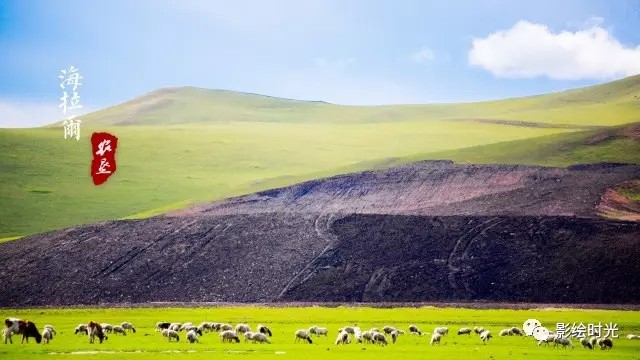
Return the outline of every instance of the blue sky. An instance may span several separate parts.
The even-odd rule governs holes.
[[[398,0],[393,1],[335,0],[316,1],[280,0],[244,0],[64,1],[0,0],[0,127],[28,127],[64,118],[58,106],[61,91],[57,77],[61,69],[75,64],[84,78],[79,91],[82,105],[89,111],[116,104],[161,87],[188,85],[207,88],[236,90],[290,98],[358,105],[474,101],[543,93],[594,84],[640,73],[640,0],[601,1],[511,1],[489,0],[442,1]]]

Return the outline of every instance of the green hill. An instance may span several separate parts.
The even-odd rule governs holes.
[[[619,148],[627,143],[608,145],[607,156],[576,147],[577,155],[565,155],[563,148],[548,154],[535,150],[579,135],[576,130],[623,124],[639,120],[640,77],[636,76],[607,84],[554,94],[481,103],[358,107],[282,99],[252,94],[192,88],[161,89],[125,103],[83,116],[81,141],[64,140],[60,123],[33,129],[0,129],[0,238],[25,235],[90,222],[134,216],[147,216],[182,207],[194,202],[209,201],[319,177],[402,161],[384,159],[415,159],[448,157],[461,161],[544,163],[565,165],[584,159],[634,161],[635,155],[627,155]],[[89,136],[94,131],[109,131],[119,137],[118,171],[104,186],[94,186],[89,176],[90,152]],[[482,158],[469,147],[493,144]],[[524,144],[520,153],[512,151],[516,144]],[[606,142],[596,146],[605,148]]]

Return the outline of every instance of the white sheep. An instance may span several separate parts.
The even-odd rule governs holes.
[[[309,331],[305,329],[300,329],[295,332],[295,337],[294,342],[297,342],[301,340],[305,340],[306,341],[310,344],[314,343],[313,342]]]
[[[513,335],[523,336],[524,334],[524,332],[519,328],[514,326],[510,329]]]
[[[482,327],[476,327],[478,326],[474,327],[474,332],[478,335],[480,335],[485,329]]]
[[[340,332],[344,331],[348,333],[349,334],[355,334],[355,328],[350,326],[349,326],[342,328],[338,329],[338,332]]]
[[[565,348],[568,346],[570,346],[572,348],[574,348],[574,346],[570,339],[562,337],[556,337],[554,341],[554,346],[558,345],[562,345],[563,348]]]
[[[546,339],[541,339],[543,340],[538,341],[538,346],[542,345],[543,344],[550,345],[548,344],[553,343],[555,344],[556,335],[554,334],[549,334]]]
[[[181,324],[177,323],[173,324],[171,324],[168,329],[174,331],[179,332],[181,327]]]
[[[226,331],[233,330],[233,326],[229,324],[220,324],[218,330],[224,332],[222,331]]]
[[[387,339],[385,335],[382,333],[381,333],[378,332],[373,334],[373,340],[375,344],[379,344],[384,346],[388,345]]]
[[[350,343],[349,333],[345,330],[343,330],[345,329],[341,330],[336,338],[335,343],[337,345],[342,345]]]
[[[394,331],[397,330],[395,327],[390,326],[384,326],[383,328],[383,332],[386,334],[392,334],[390,333]]]
[[[442,336],[440,333],[434,332],[432,336],[431,335],[430,345],[433,346],[434,344],[438,344],[439,345],[442,338]]]
[[[486,330],[480,334],[480,337],[484,344],[486,345],[486,344],[492,337],[490,331]]]
[[[251,329],[249,326],[249,325],[242,323],[238,324],[237,324],[235,328],[236,333],[244,333],[252,330]]]
[[[136,330],[132,324],[133,323],[127,322],[123,322],[120,326],[125,330],[132,331],[130,332],[136,333]]]
[[[253,332],[249,331],[248,331],[244,333],[245,339],[244,343],[245,342],[246,344],[248,341],[252,341],[253,340],[252,338],[254,334]]]
[[[582,338],[580,342],[583,348],[593,349],[592,345],[590,344],[589,339],[586,338]]]
[[[316,326],[312,326],[308,330],[310,334],[313,334],[318,336],[323,335],[326,337],[328,337],[328,329],[324,328],[321,328]]]
[[[87,335],[88,331],[87,326],[87,324],[79,324],[74,330],[74,334],[76,334]]]
[[[255,342],[261,343],[265,343],[270,344],[270,342],[268,338],[265,334],[261,333],[254,333],[251,339]]]
[[[412,325],[409,326],[409,330],[411,334],[422,335],[422,333],[417,326],[412,324]]]
[[[121,334],[126,336],[127,334],[124,328],[120,326],[112,326],[112,333],[115,334]]]
[[[435,328],[434,329],[434,334],[437,333],[443,336],[449,333],[447,332],[449,331],[447,327],[437,327]]]
[[[457,334],[459,335],[468,334],[466,335],[471,335],[471,331],[472,332],[470,328],[468,328],[464,327],[459,330]]]
[[[111,333],[113,329],[113,326],[107,323],[103,323],[99,325],[101,326],[104,333]]]
[[[169,329],[163,329],[161,332],[162,336],[168,339],[168,341],[172,341],[170,340],[175,339],[178,343],[179,341],[179,334],[177,331]]]
[[[362,333],[362,339],[365,344],[373,343],[373,335],[378,332],[376,332],[366,331]]]
[[[42,333],[42,344],[48,344],[52,340],[53,336],[52,330],[49,328],[45,328]]]
[[[503,329],[499,332],[499,336],[512,336],[513,334],[511,330],[512,329]]]
[[[400,332],[399,330],[393,330],[390,335],[393,343],[395,344],[397,339],[401,333]]]
[[[636,339],[640,339],[640,335],[628,334],[627,337],[627,339],[631,340]]]
[[[225,330],[220,333],[221,341],[224,342],[235,342],[239,344],[240,340],[236,332],[232,330]]]
[[[198,326],[202,331],[207,332],[213,331],[211,330],[213,329],[212,327],[213,323],[209,322],[200,322],[202,323]]]
[[[45,324],[44,329],[49,329],[51,331],[52,335],[57,335],[57,333],[55,329],[52,325],[46,325]]]
[[[186,338],[189,343],[192,343],[199,342],[196,332],[193,330],[188,330],[186,334]]]
[[[591,345],[593,349],[594,347],[594,350],[598,342],[598,338],[597,336],[593,336],[589,338],[589,342]]]
[[[192,322],[187,322],[183,324],[179,327],[179,331],[183,331],[187,329],[189,327],[194,326]]]

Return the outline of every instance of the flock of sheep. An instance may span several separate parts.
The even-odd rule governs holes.
[[[272,331],[266,326],[259,323],[254,330],[246,323],[241,323],[234,326],[226,323],[208,322],[202,322],[197,326],[190,322],[182,323],[158,322],[155,328],[166,340],[179,342],[182,331],[187,342],[192,343],[199,342],[199,338],[206,333],[217,332],[222,342],[240,343],[240,336],[244,336],[244,342],[261,343],[271,344]],[[391,342],[395,344],[406,331],[390,326],[384,326],[381,331],[377,328],[372,328],[364,331],[355,325],[338,329],[334,345],[344,345],[352,343],[371,344],[386,346]],[[38,343],[48,344],[57,333],[53,326],[45,324],[41,335],[33,322],[13,318],[5,319],[5,327],[3,335],[6,344],[7,340],[11,341],[11,334],[21,334],[28,343],[28,337],[35,337]],[[91,322],[87,324],[79,324],[74,330],[74,334],[89,335],[90,342],[93,343],[93,336],[98,336],[101,342],[110,334],[126,336],[128,332],[137,333],[135,328],[131,322],[124,322],[119,325],[114,325],[106,323],[99,324]],[[300,329],[294,332],[294,342],[300,342],[313,343],[313,337],[329,337],[329,329],[312,325],[309,329]],[[449,329],[445,327],[436,327],[431,334],[422,332],[416,325],[409,325],[408,330],[409,334],[416,336],[423,336],[430,335],[430,345],[440,345],[441,341],[449,334]],[[590,338],[584,338],[579,341],[583,348],[592,349],[599,347],[604,350],[613,348],[613,340],[608,337],[600,338],[595,336]],[[490,331],[480,327],[463,327],[458,330],[457,336],[476,334],[483,344],[487,344],[493,337]],[[546,339],[538,341],[538,346],[543,345],[566,348],[574,348],[572,341],[568,338],[556,336],[552,331]],[[500,330],[497,336],[521,336],[525,335],[522,329],[514,326]],[[629,334],[626,338],[640,340],[640,335]]]

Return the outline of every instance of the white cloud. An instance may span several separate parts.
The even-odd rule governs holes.
[[[498,77],[509,78],[532,78],[541,76],[561,80],[596,79],[604,80],[634,75],[640,73],[640,45],[633,47],[623,45],[608,31],[600,26],[602,21],[597,18],[591,18],[589,28],[573,31],[552,32],[547,26],[519,20],[511,29],[498,31],[483,38],[475,38],[468,56],[469,64],[486,69]]]
[[[427,47],[423,47],[423,48],[416,52],[417,53],[412,54],[410,58],[412,62],[423,64],[423,63],[427,63],[432,61],[436,59],[435,53],[433,50]]]
[[[7,99],[0,99],[0,128],[20,128],[35,127],[50,124],[57,121],[63,120],[64,116],[58,106],[58,103],[52,102],[45,102],[27,101]],[[89,112],[85,107],[82,112],[77,112],[73,114],[79,115]]]

